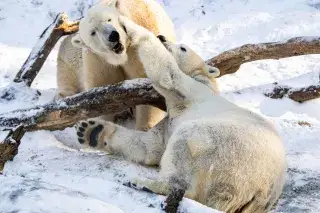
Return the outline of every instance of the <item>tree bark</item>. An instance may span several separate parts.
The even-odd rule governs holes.
[[[5,141],[0,142],[0,174],[4,167],[4,164],[9,160],[13,160],[14,156],[16,156],[18,152],[18,148],[20,144],[21,139],[23,136],[25,132],[23,126],[19,126],[15,129],[11,130],[4,140]]]
[[[286,86],[276,86],[273,90],[273,91],[269,93],[265,93],[266,96],[275,99],[282,99],[283,97],[287,97],[295,101],[301,103],[310,100],[315,99],[320,97],[320,84],[316,84],[318,85],[314,85],[302,88],[293,88]]]
[[[72,22],[68,22],[68,17],[65,13],[61,13],[57,15],[57,16],[54,22],[44,30],[35,46],[33,48],[29,56],[25,62],[20,70],[15,77],[14,82],[18,83],[21,82],[25,82],[29,87],[37,75],[48,56],[53,48],[57,42],[62,36],[67,35],[74,33],[78,31],[78,21]]]
[[[16,110],[5,114],[0,114],[0,129],[7,130],[15,127],[19,125],[23,125],[26,131],[45,130],[60,130],[72,126],[78,121],[102,115],[108,113],[118,113],[137,105],[152,105],[164,110],[166,109],[164,98],[159,93],[155,91],[149,79],[136,79],[134,80],[129,80],[118,84],[105,87],[95,88],[85,92],[40,106],[20,110]]]
[[[237,48],[226,51],[218,55],[207,61],[207,64],[219,68],[220,72],[221,73],[219,77],[236,72],[242,64],[258,60],[271,59],[277,59],[295,56],[301,55],[314,54],[320,54],[320,37],[297,37],[288,40],[284,42],[278,42],[255,44],[247,44]]]

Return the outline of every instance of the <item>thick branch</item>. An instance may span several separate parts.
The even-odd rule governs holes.
[[[313,85],[308,87],[302,88],[296,89],[298,88],[293,88],[286,86],[278,86],[274,88],[272,92],[264,94],[268,97],[275,99],[280,99],[284,97],[287,97],[297,102],[301,102],[300,103],[310,100],[315,99],[320,97],[320,84],[316,85]]]
[[[143,104],[148,105],[152,105],[165,110],[165,103],[164,98],[155,91],[151,83],[148,79],[135,79],[114,85],[106,86],[108,87],[95,88],[85,92],[57,101],[52,102],[48,104],[27,109],[19,110],[3,114],[0,114],[0,129],[4,130],[13,128],[19,125],[24,125],[25,131],[32,131],[44,129],[47,130],[58,130],[73,126],[77,121],[102,115],[102,114],[111,113],[111,114],[120,112],[134,106]]]
[[[242,64],[258,60],[269,59],[277,59],[295,56],[301,55],[314,54],[320,54],[320,37],[296,37],[283,42],[264,43],[258,44],[247,44],[243,46],[230,50],[226,51],[211,59],[206,62],[210,65],[214,66],[220,69],[221,74],[220,76],[233,73],[239,69]]]
[[[16,76],[13,82],[25,82],[29,86],[30,86],[50,53],[52,49],[60,38],[65,35],[68,35],[78,31],[78,21],[72,22],[68,22],[68,17],[65,13],[61,13],[57,15],[55,20],[51,25],[47,27],[41,35],[37,43],[33,48],[29,56]]]

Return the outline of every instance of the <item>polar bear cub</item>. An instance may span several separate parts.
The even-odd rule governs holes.
[[[83,127],[78,127],[78,135],[83,142],[92,147],[120,154],[131,160],[146,164],[156,164],[160,162],[161,170],[157,179],[149,179],[135,180],[134,183],[146,187],[156,193],[168,195],[172,189],[181,189],[186,190],[185,196],[218,210],[230,213],[264,213],[271,209],[281,194],[285,179],[286,167],[285,152],[281,139],[273,125],[261,116],[238,106],[215,94],[207,84],[209,77],[202,76],[198,80],[187,75],[185,71],[188,61],[189,50],[182,46],[175,45],[163,38],[158,39],[148,31],[122,16],[119,21],[124,25],[133,45],[137,46],[140,58],[148,75],[157,91],[165,97],[167,106],[167,117],[146,133],[127,129],[109,122],[93,123],[84,123]],[[217,69],[212,71],[214,73],[218,73]]]

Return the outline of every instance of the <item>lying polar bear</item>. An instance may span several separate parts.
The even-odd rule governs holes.
[[[285,179],[286,167],[285,152],[280,138],[273,125],[262,117],[250,111],[240,107],[213,93],[210,87],[210,80],[204,76],[199,79],[195,76],[191,77],[187,75],[193,64],[188,63],[191,50],[185,46],[175,45],[168,41],[161,35],[158,39],[148,31],[122,16],[120,21],[127,31],[133,45],[137,45],[139,57],[143,64],[147,75],[151,80],[156,90],[165,97],[167,106],[167,117],[147,132],[136,131],[127,129],[109,122],[89,122],[78,128],[78,135],[85,144],[108,152],[120,154],[131,160],[148,165],[160,164],[161,168],[159,176],[156,180],[149,179],[135,180],[135,184],[144,186],[158,194],[168,194],[173,188],[186,190],[186,196],[215,209],[231,213],[264,213],[271,209],[281,194]],[[214,74],[218,74],[217,69]]]

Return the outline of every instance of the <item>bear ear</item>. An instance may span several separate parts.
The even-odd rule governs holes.
[[[218,77],[220,74],[220,70],[217,68],[212,66],[206,65],[208,69],[209,75],[213,77]]]
[[[118,8],[119,4],[119,0],[112,0],[108,2],[108,5],[112,7]]]
[[[72,39],[71,41],[72,45],[79,48],[83,48],[86,47],[86,46],[82,40],[79,34],[76,34]]]

